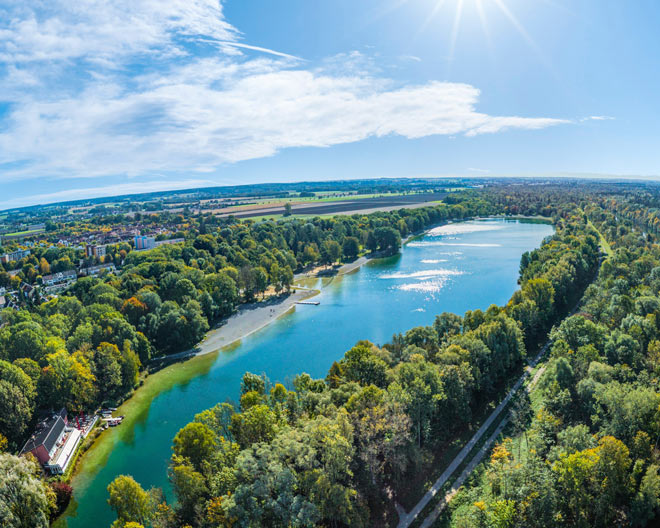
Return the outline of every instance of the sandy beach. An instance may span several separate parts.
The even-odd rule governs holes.
[[[318,294],[319,290],[296,289],[295,293],[283,298],[273,298],[263,302],[258,302],[242,305],[235,314],[225,321],[220,326],[209,331],[204,339],[194,350],[195,356],[214,352],[244,338],[266,326],[291,310],[298,302]]]

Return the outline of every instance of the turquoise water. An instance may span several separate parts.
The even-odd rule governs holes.
[[[491,304],[505,304],[517,287],[519,263],[522,253],[535,248],[554,231],[550,225],[500,220],[484,220],[452,224],[432,230],[422,238],[410,242],[399,256],[371,262],[354,273],[330,281],[314,299],[320,301],[320,306],[297,306],[295,311],[246,339],[230,351],[224,351],[206,372],[159,394],[131,431],[118,442],[105,464],[84,489],[76,488],[77,512],[67,523],[69,528],[106,527],[115,519],[107,504],[107,486],[118,474],[131,474],[145,489],[154,486],[162,487],[170,497],[166,471],[172,438],[197,413],[222,401],[237,399],[242,375],[247,371],[266,374],[272,381],[289,382],[297,373],[306,372],[315,377],[324,377],[333,361],[338,359],[359,339],[368,339],[378,344],[385,344],[395,332],[405,331],[415,326],[431,324],[436,314],[446,311],[462,314],[469,309],[486,308]]]

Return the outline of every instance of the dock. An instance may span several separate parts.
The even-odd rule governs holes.
[[[320,305],[320,301],[299,301],[295,303],[301,305],[312,305],[316,306]]]

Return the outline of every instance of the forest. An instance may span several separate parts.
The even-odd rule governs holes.
[[[560,185],[534,189],[506,186],[461,192],[436,208],[327,219],[224,223],[201,217],[186,235],[186,243],[142,253],[127,251],[119,274],[80,280],[66,295],[27,310],[3,311],[1,378],[4,405],[21,402],[26,429],[37,408],[62,404],[77,409],[131,392],[152,356],[192,346],[213,321],[264,291],[248,277],[262,268],[265,286],[279,287],[276,277],[325,260],[323,247],[335,241],[342,251],[327,259],[349,259],[363,251],[394,251],[403,237],[449,219],[501,213],[551,217],[556,233],[520,259],[519,287],[507,304],[459,314],[440,313],[431,326],[412,328],[381,346],[360,340],[319,380],[301,372],[289,386],[249,372],[244,375],[238,403],[222,402],[200,413],[173,438],[168,474],[177,500],[167,501],[159,489],[144,489],[129,475],[118,476],[108,488],[108,501],[118,517],[112,527],[140,528],[295,526],[394,526],[398,520],[392,504],[451,442],[465,434],[549,339],[550,344],[536,389],[513,400],[510,425],[437,521],[437,527],[648,526],[660,510],[660,392],[660,247],[656,243],[658,216],[653,193],[586,185],[570,188]],[[25,495],[45,519],[57,509],[58,497],[67,495],[60,485],[43,485],[26,459],[21,469]],[[160,329],[185,319],[177,345],[158,339]],[[4,423],[4,451],[21,439],[13,424]],[[13,454],[0,454],[0,471],[13,477]],[[36,351],[30,357],[16,355],[22,350]]]
[[[598,199],[581,189],[570,197],[554,188],[527,201],[512,188],[489,193],[494,206],[507,212],[552,215],[557,233],[520,261],[520,287],[505,306],[467,312],[463,316],[440,313],[432,326],[414,328],[381,347],[360,341],[318,381],[301,373],[290,388],[248,372],[243,379],[239,404],[222,403],[199,414],[173,438],[169,476],[178,500],[167,505],[157,490],[144,490],[128,475],[119,476],[109,487],[109,502],[117,514],[116,527],[131,523],[161,527],[280,526],[394,526],[397,519],[388,505],[423,468],[428,453],[441,448],[471,422],[481,406],[518,370],[526,357],[536,352],[549,336],[553,343],[536,402],[515,400],[512,425],[478,474],[463,488],[440,524],[464,527],[645,525],[655,516],[660,500],[657,441],[659,436],[657,378],[660,269],[652,234],[641,229],[639,220],[616,218],[624,200]],[[599,238],[606,237],[610,254],[599,248]],[[127,497],[140,497],[136,507],[127,507]]]
[[[388,254],[398,251],[403,237],[445,220],[489,212],[487,203],[474,198],[462,204],[361,216],[256,222],[201,216],[160,219],[172,223],[186,239],[182,244],[164,245],[148,251],[135,251],[127,242],[108,247],[102,262],[115,264],[118,272],[80,278],[62,294],[38,301],[26,298],[21,309],[4,309],[0,314],[0,440],[5,449],[18,452],[42,412],[66,407],[70,414],[95,410],[101,405],[116,405],[131,395],[149,372],[152,358],[192,349],[215,323],[232,314],[241,303],[253,302],[268,289],[275,295],[285,295],[290,291],[295,272],[310,267],[352,260],[363,253]],[[79,249],[55,246],[34,246],[30,254],[17,262],[10,262],[0,274],[0,285],[38,284],[46,273],[67,270],[82,256]],[[85,226],[57,226],[53,239],[67,230],[84,230]],[[98,225],[114,225],[117,217],[97,220]],[[149,222],[158,222],[159,218],[148,217]]]

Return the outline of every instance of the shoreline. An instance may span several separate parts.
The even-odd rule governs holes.
[[[206,333],[205,337],[192,352],[191,356],[198,356],[216,352],[237,342],[264,328],[292,310],[298,302],[311,298],[319,294],[321,290],[313,289],[305,289],[297,287],[295,292],[284,298],[247,304],[240,307],[237,312]],[[165,356],[169,358],[173,356]]]
[[[118,412],[123,411],[126,416],[126,426],[132,423],[140,416],[143,405],[149,400],[147,407],[161,391],[162,386],[172,386],[178,382],[180,374],[185,377],[184,371],[209,368],[211,364],[206,365],[209,358],[214,362],[213,354],[235,344],[264,328],[292,311],[298,301],[311,298],[321,293],[319,289],[294,286],[295,292],[282,299],[276,301],[256,302],[241,306],[237,312],[207,332],[204,338],[194,349],[170,355],[153,358],[152,361],[172,361],[149,375],[119,407]],[[67,482],[72,483],[81,479],[83,488],[89,478],[96,474],[109,454],[116,441],[123,436],[125,428],[109,429],[94,439],[85,452],[80,454]],[[317,269],[299,273],[294,276],[294,281],[314,280],[339,277],[356,271],[371,260],[388,257],[389,255],[374,254],[360,256],[352,262],[344,264],[328,273]],[[402,240],[401,247],[412,240],[425,235],[432,228],[428,228],[418,233],[409,235]],[[66,512],[53,523],[60,528],[65,527],[68,516]],[[99,458],[90,465],[83,460],[94,453]],[[195,359],[203,361],[204,365],[196,365]]]
[[[204,338],[194,349],[168,356],[160,356],[154,360],[172,360],[172,363],[147,376],[129,398],[120,405],[118,411],[126,415],[126,422],[122,427],[109,430],[95,438],[86,451],[80,454],[68,481],[83,490],[102,468],[117,442],[129,435],[134,425],[144,419],[153,400],[163,391],[194,376],[208,371],[217,358],[216,354],[255,333],[292,311],[297,302],[317,296],[328,283],[323,282],[319,289],[294,286],[295,292],[283,297],[274,297],[264,301],[243,305],[232,315],[207,332]],[[376,253],[356,258],[353,262],[347,263],[332,269],[314,269],[294,275],[294,281],[333,279],[356,271],[371,260],[386,258],[390,256]],[[72,501],[68,511],[55,521],[59,528],[67,526],[67,519],[74,515],[76,502]],[[409,242],[423,236],[436,225],[406,237],[400,243],[402,248]],[[443,222],[437,225],[467,221],[472,219],[462,219],[451,222]]]

